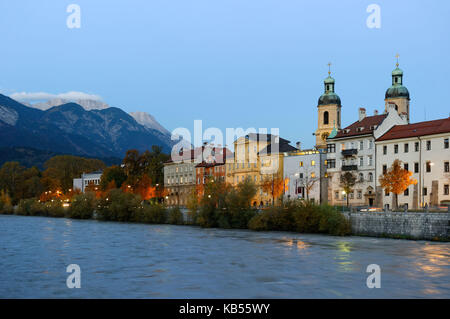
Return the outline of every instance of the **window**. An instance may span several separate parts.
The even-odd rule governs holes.
[[[419,173],[419,164],[420,163],[416,162],[414,164],[414,173]]]
[[[449,147],[449,138],[445,138],[444,141],[444,149],[448,149]]]
[[[431,162],[427,161],[426,164],[426,171],[427,173],[431,172]]]
[[[335,199],[339,199],[339,191],[335,191]]]
[[[423,195],[426,196],[427,194],[427,189],[425,186],[423,189]]]
[[[324,125],[329,124],[329,115],[328,111],[325,111],[323,117],[323,123]]]
[[[368,175],[368,180],[371,182],[373,182],[373,173],[370,172]]]
[[[357,192],[357,197],[358,199],[362,199],[362,192],[363,191],[359,190]]]
[[[364,142],[362,141],[360,141],[360,150],[363,150],[364,144]]]
[[[336,149],[336,145],[334,144],[328,144],[327,147],[327,152],[330,153],[335,153]]]
[[[408,153],[409,151],[409,145],[410,144],[406,143],[404,145],[404,153]]]
[[[372,156],[369,156],[368,159],[368,165],[371,166],[373,165],[373,160]]]
[[[419,150],[419,142],[415,142],[414,144],[415,152],[418,152]]]
[[[315,176],[316,176],[314,172],[311,173],[311,178],[315,178]]]
[[[409,188],[406,188],[404,192],[404,196],[409,196]]]
[[[301,167],[303,167],[303,162],[301,160],[299,163],[300,168]]]
[[[336,166],[336,160],[334,159],[330,159],[328,160],[327,161],[327,168],[335,168]]]
[[[408,163],[404,163],[404,168],[405,170],[409,170],[409,166]]]
[[[449,195],[449,185],[447,184],[445,185],[444,186],[444,195]]]
[[[387,153],[387,147],[385,144],[383,147],[383,155],[386,155]]]
[[[369,140],[368,147],[368,149],[372,149],[373,147],[373,141],[371,140]]]
[[[382,172],[383,170],[383,174],[385,174],[387,171],[387,165],[383,165]]]
[[[352,199],[354,198],[354,192],[353,191],[349,193],[349,198]]]
[[[359,182],[363,182],[364,181],[364,177],[363,173],[359,173]]]
[[[428,151],[431,150],[431,142],[429,139],[426,143],[426,148]]]
[[[360,164],[359,164],[361,167],[364,166],[364,159],[365,158],[361,157],[358,159],[360,160]]]
[[[449,161],[445,161],[447,162],[444,162],[444,171],[445,173],[449,173],[450,171],[450,165]]]
[[[386,188],[385,192],[385,196],[389,196],[390,194],[387,190]]]
[[[398,152],[398,144],[395,144],[394,147],[394,153],[397,154]]]
[[[313,159],[311,162],[311,166],[315,166],[315,161]]]

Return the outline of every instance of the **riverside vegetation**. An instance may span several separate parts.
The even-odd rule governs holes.
[[[335,235],[350,235],[350,225],[348,221],[341,213],[331,206],[314,204],[309,202],[297,200],[284,202],[261,211],[251,206],[251,200],[255,196],[257,189],[251,180],[247,179],[234,187],[222,182],[208,181],[205,186],[203,194],[192,193],[188,205],[188,211],[186,220],[178,207],[167,207],[156,199],[143,201],[141,195],[116,188],[101,192],[88,191],[73,196],[69,207],[63,207],[64,200],[55,199],[44,202],[36,198],[21,199],[15,209],[11,204],[11,200],[5,192],[0,193],[0,213],[33,216],[62,217],[77,219],[94,219],[108,221],[131,222],[154,224],[194,225],[211,228],[246,229],[261,231],[273,230],[278,231],[291,231],[305,233],[319,233]]]

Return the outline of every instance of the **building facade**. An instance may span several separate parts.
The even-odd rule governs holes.
[[[87,173],[82,173],[81,178],[77,178],[73,179],[73,189],[75,190],[77,189],[84,193],[86,188],[87,187],[92,185],[94,187],[98,187],[100,184],[100,182],[103,171],[93,171],[95,172]]]
[[[212,148],[214,149],[209,159],[205,160],[201,163],[196,165],[196,191],[198,196],[203,196],[204,192],[204,188],[206,183],[211,180],[215,181],[226,182],[226,164],[227,158],[233,158],[233,153],[226,148],[217,148]]]
[[[450,134],[450,118],[444,119],[422,122],[400,126],[396,126],[392,128],[376,140],[377,158],[377,171],[380,175],[389,168],[396,159],[401,161],[403,167],[413,173],[412,177],[417,181],[417,185],[410,185],[403,194],[398,195],[398,205],[412,209],[428,206],[450,205],[449,187],[450,183],[450,150],[449,146]],[[382,191],[377,177],[377,187],[379,191],[381,203],[384,207],[393,208],[393,195]]]
[[[324,204],[328,202],[327,182],[328,182],[326,170],[327,158],[326,152],[322,149],[314,149],[310,150],[298,150],[290,153],[283,158],[284,178],[286,182],[286,187],[284,193],[285,199],[300,199],[312,201],[319,204]]]

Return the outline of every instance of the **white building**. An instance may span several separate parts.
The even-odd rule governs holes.
[[[286,199],[308,199],[317,203],[327,203],[327,197],[326,160],[326,154],[324,150],[317,150],[300,150],[288,153],[283,159],[284,180],[286,181],[284,195]]]
[[[328,201],[333,205],[346,205],[347,200],[346,196],[349,196],[349,204],[355,206],[372,206],[377,205],[376,200],[376,156],[375,139],[379,137],[396,125],[403,125],[407,124],[407,118],[405,114],[399,114],[395,104],[389,104],[386,113],[379,115],[376,111],[374,116],[366,116],[366,111],[363,107],[359,109],[359,120],[341,130],[333,130],[327,140],[327,174],[329,179],[328,186]],[[351,172],[356,178],[356,184],[352,193],[346,194],[340,186],[340,176],[346,172]]]
[[[100,185],[100,180],[103,172],[101,171],[93,171],[95,172],[87,173],[82,173],[81,178],[77,178],[73,179],[73,190],[78,189],[82,191],[83,193],[85,192],[85,188],[89,185],[93,185],[97,186]]]
[[[450,184],[450,150],[449,146],[450,132],[450,118],[423,122],[400,126],[396,126],[392,128],[376,140],[377,164],[376,170],[379,176],[384,171],[389,169],[395,159],[401,160],[404,168],[412,172],[413,176],[417,181],[417,185],[410,185],[406,191],[402,194],[398,195],[398,203],[399,207],[405,205],[409,208],[415,209],[426,205],[430,206],[446,205],[450,204],[449,186]],[[387,194],[381,190],[377,177],[377,185],[383,206],[393,207],[393,194]]]

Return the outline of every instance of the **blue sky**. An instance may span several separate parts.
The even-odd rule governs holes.
[[[374,109],[384,110],[384,92],[391,84],[391,72],[395,67],[395,53],[400,53],[400,67],[405,71],[404,82],[411,94],[411,120],[415,122],[427,120],[449,116],[450,108],[442,96],[448,96],[450,37],[450,1],[398,1],[226,0],[130,0],[124,1],[82,0],[17,1],[1,1],[0,35],[2,43],[0,51],[0,91],[6,94],[18,92],[46,92],[56,94],[71,91],[78,91],[101,96],[106,103],[131,111],[147,111],[169,130],[179,127],[193,128],[194,119],[203,119],[203,127],[279,128],[281,136],[294,142],[301,141],[306,148],[314,145],[313,133],[317,126],[317,99],[323,92],[323,80],[327,75],[327,62],[332,61],[332,75],[336,80],[336,91],[341,98],[343,106],[342,123],[347,125],[356,120],[358,107],[365,107],[371,115]],[[68,29],[66,8],[71,2],[81,6],[81,29]],[[370,29],[366,26],[367,6],[374,3],[381,7],[381,29]]]

